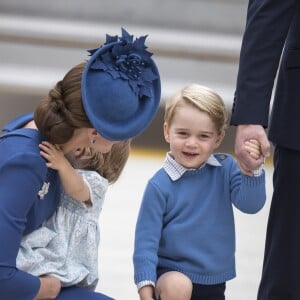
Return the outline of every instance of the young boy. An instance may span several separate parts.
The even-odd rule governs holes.
[[[266,199],[264,171],[256,172],[255,176],[248,176],[240,170],[235,160],[228,154],[213,154],[224,138],[227,117],[225,105],[219,95],[207,88],[196,84],[191,84],[182,89],[167,102],[165,112],[164,133],[165,139],[170,145],[163,167],[150,179],[145,190],[136,226],[135,245],[133,260],[134,264],[134,278],[138,288],[141,300],[159,299],[166,300],[206,300],[210,299],[219,300],[225,299],[225,282],[235,277],[235,235],[233,206],[246,213],[256,213],[263,207]],[[261,156],[259,144],[253,139],[244,144],[248,152],[257,159]]]

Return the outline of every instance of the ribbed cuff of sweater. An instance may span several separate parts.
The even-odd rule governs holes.
[[[151,281],[147,280],[145,280],[137,283],[137,287],[138,291],[143,287],[149,285],[153,286],[154,287],[155,287],[155,283]]]

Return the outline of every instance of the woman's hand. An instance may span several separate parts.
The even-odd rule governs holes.
[[[47,275],[48,276],[43,276],[39,277],[41,283],[39,291],[35,299],[33,300],[41,300],[56,299],[61,289],[61,284],[60,280],[53,276]]]

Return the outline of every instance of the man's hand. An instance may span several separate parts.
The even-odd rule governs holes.
[[[270,156],[270,144],[264,129],[261,125],[238,125],[237,128],[235,142],[235,152],[239,166],[243,173],[251,176],[254,170],[258,169],[264,162],[265,158]],[[247,141],[251,140],[257,140],[260,145],[261,156],[255,158],[250,154],[245,145],[247,145]]]

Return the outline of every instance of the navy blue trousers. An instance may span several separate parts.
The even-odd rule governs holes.
[[[225,300],[225,296],[226,282],[218,284],[212,285],[207,285],[197,284],[193,283],[193,287],[191,300]],[[167,272],[172,271],[172,269],[166,268],[158,268],[157,273],[157,278],[158,278],[163,274]],[[153,294],[153,298],[155,299],[155,297]]]
[[[111,298],[103,294],[91,291],[87,289],[74,286],[66,288],[62,288],[61,292],[57,298],[55,299],[60,300],[113,300],[113,298]]]
[[[291,150],[280,147],[275,147],[273,184],[274,188],[267,229],[263,267],[262,275],[257,300],[300,300],[300,151]]]

